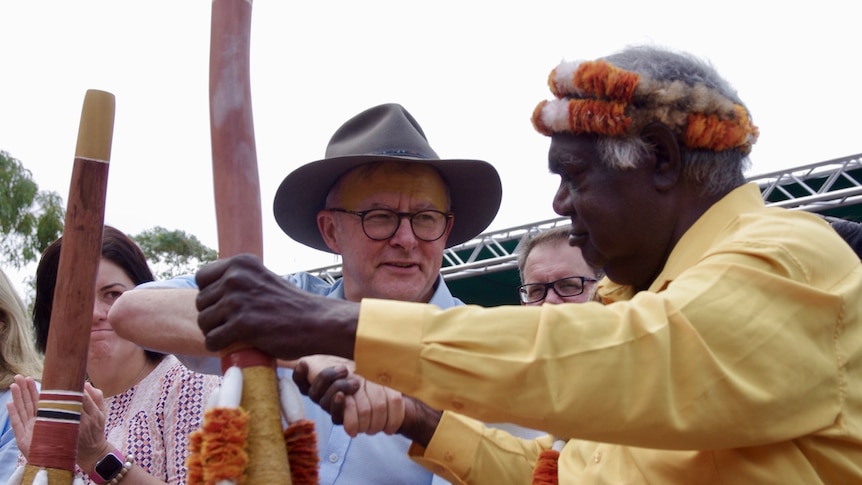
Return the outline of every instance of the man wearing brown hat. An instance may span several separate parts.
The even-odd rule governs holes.
[[[496,215],[501,199],[501,184],[496,170],[487,162],[476,160],[442,159],[433,151],[417,121],[399,104],[386,104],[366,110],[345,123],[331,138],[324,159],[304,165],[289,174],[279,187],[274,200],[274,213],[279,226],[291,237],[314,248],[342,255],[343,278],[332,285],[306,272],[282,277],[271,273],[257,281],[262,286],[286,284],[324,297],[358,302],[364,298],[381,298],[426,303],[445,308],[463,304],[452,296],[439,273],[445,248],[468,241],[483,231]],[[147,286],[152,287],[191,287],[169,291],[142,289],[126,292],[113,306],[109,318],[118,333],[149,348],[184,355],[183,361],[200,370],[216,371],[218,363],[205,348],[196,320],[194,279],[187,277]],[[327,484],[414,484],[431,483],[432,475],[407,458],[408,439],[395,435],[359,436],[352,440],[340,426],[334,426],[329,416],[309,400],[305,410],[316,422],[320,459],[320,481]],[[273,302],[272,312],[284,311]]]
[[[826,221],[809,213],[765,207],[757,184],[746,184],[743,172],[758,131],[735,91],[709,64],[688,55],[651,47],[634,47],[595,61],[561,63],[548,78],[555,100],[542,102],[533,113],[534,128],[551,138],[547,165],[561,180],[552,202],[556,212],[571,218],[570,244],[578,246],[588,263],[603,268],[607,277],[598,285],[601,303],[485,308],[465,306],[443,310],[416,303],[375,300],[327,302],[284,285],[258,295],[255,288],[227,287],[226,270],[252,280],[266,270],[252,258],[238,257],[217,262],[198,271],[200,327],[211,351],[245,340],[280,358],[295,359],[308,353],[340,355],[355,360],[357,373],[442,409],[458,411],[442,421],[431,438],[418,436],[413,456],[470,483],[529,483],[535,459],[551,443],[502,441],[459,414],[487,422],[502,421],[544,430],[566,441],[551,475],[561,483],[737,484],[742,483],[821,484],[862,483],[862,262]],[[292,310],[279,318],[261,312],[275,297]]]

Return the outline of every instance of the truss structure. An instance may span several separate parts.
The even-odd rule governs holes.
[[[748,178],[760,185],[763,196],[769,205],[807,211],[819,212],[833,208],[857,204],[862,202],[862,154],[855,155],[780,171],[773,172]]]
[[[748,182],[757,182],[768,205],[815,212],[862,203],[862,153],[833,160],[748,177]],[[539,232],[569,223],[567,216],[484,233],[469,241],[445,250],[441,272],[447,281],[471,277],[484,273],[493,273],[517,268],[516,244],[526,235]],[[341,264],[336,264],[308,271],[332,283],[341,277]]]

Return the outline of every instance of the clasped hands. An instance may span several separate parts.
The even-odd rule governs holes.
[[[302,358],[295,363],[293,378],[299,389],[331,415],[334,424],[343,425],[345,431],[349,436],[354,437],[361,433],[372,435],[381,432],[391,435],[397,433],[403,424],[405,416],[405,397],[399,392],[369,381],[354,373],[355,366],[353,361],[335,356],[315,355]]]

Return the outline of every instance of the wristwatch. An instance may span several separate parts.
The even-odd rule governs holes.
[[[113,452],[109,452],[95,463],[94,473],[89,477],[99,485],[103,485],[109,482],[115,478],[123,471],[125,458],[121,451],[115,449]]]

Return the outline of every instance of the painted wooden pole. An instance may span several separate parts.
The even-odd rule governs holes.
[[[242,253],[251,253],[263,258],[261,206],[252,114],[249,67],[250,61],[250,29],[252,5],[251,0],[214,0],[212,6],[210,61],[210,118],[213,172],[218,234],[219,256],[223,258]],[[290,471],[282,427],[275,360],[259,351],[240,343],[222,353],[222,371],[234,365],[242,369],[243,383],[241,406],[250,414],[247,445],[248,462],[244,483],[258,484],[291,485]]]
[[[42,385],[28,459],[22,483],[33,484],[37,474],[46,472],[49,485],[72,484],[74,474],[87,358],[95,295],[95,285],[101,254],[107,181],[114,122],[115,99],[112,93],[88,89],[83,104],[65,219],[58,271],[46,349]]]

